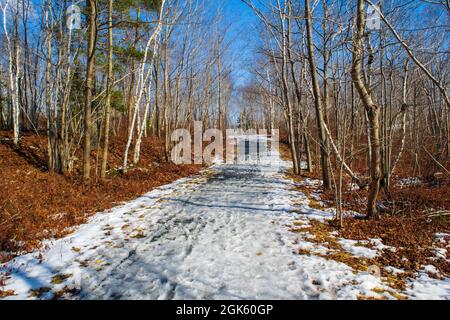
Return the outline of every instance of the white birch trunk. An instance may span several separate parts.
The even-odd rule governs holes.
[[[137,114],[139,110],[139,106],[141,102],[145,86],[152,73],[152,68],[146,69],[147,60],[150,47],[153,41],[156,42],[159,35],[162,29],[162,18],[164,11],[165,4],[166,0],[162,0],[159,15],[158,25],[148,40],[145,48],[145,52],[139,70],[138,76],[139,76],[137,85],[136,86],[136,100],[134,105],[134,109],[133,117],[130,129],[127,143],[124,155],[123,164],[123,172],[127,174],[128,164],[128,157],[133,138],[135,125],[136,125]],[[152,61],[154,58],[153,54]]]

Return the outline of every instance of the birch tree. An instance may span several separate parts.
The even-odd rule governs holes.
[[[114,82],[113,65],[113,4],[113,0],[109,0],[108,3],[108,65],[107,86],[106,91],[105,110],[105,114],[103,134],[104,139],[103,148],[101,170],[101,180],[106,178],[107,165],[108,161],[109,143],[111,110],[111,103],[112,87]]]
[[[151,80],[153,69],[152,67],[148,68],[148,62],[147,60],[150,53],[149,52],[151,45],[159,40],[159,36],[161,32],[163,24],[163,19],[166,1],[162,0],[160,6],[157,26],[153,32],[148,39],[144,51],[144,56],[142,60],[138,69],[138,78],[135,90],[135,95],[136,99],[133,110],[133,116],[130,129],[128,133],[128,138],[126,148],[124,154],[123,165],[123,169],[124,173],[127,173],[128,167],[128,156],[129,152],[133,139],[134,129],[139,110],[139,108],[146,85]],[[153,62],[154,57],[154,53],[152,53],[150,58]],[[140,139],[142,139],[142,135],[140,135]]]
[[[12,8],[12,2],[9,0],[1,0],[0,9],[2,13],[2,24],[7,46],[8,64],[8,82],[10,93],[10,101],[12,112],[12,118],[14,138],[13,138],[15,146],[19,144],[20,126],[19,121],[20,116],[19,95],[19,81],[20,63],[19,59],[20,51],[18,40],[12,41],[8,28],[8,16],[12,15],[17,37],[18,33],[17,24],[18,26],[18,2],[16,2],[16,8]]]

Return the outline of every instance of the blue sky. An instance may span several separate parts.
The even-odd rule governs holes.
[[[229,62],[233,70],[233,77],[236,86],[241,86],[247,84],[250,76],[248,70],[254,56],[255,49],[258,45],[259,39],[256,29],[259,20],[250,8],[240,0],[222,0],[218,5],[222,6],[225,20],[225,24],[230,26],[228,33],[227,40],[230,44],[228,51]]]
[[[213,8],[221,7],[224,17],[224,25],[228,25],[229,29],[227,35],[226,40],[229,45],[226,54],[226,62],[231,68],[233,84],[237,89],[250,83],[253,76],[250,71],[254,64],[255,58],[255,51],[259,44],[259,36],[256,27],[260,21],[252,10],[245,3],[240,0],[224,0],[220,1],[212,0],[214,3]],[[231,117],[234,121],[239,114],[238,91],[235,91],[235,95],[233,95],[231,105]]]

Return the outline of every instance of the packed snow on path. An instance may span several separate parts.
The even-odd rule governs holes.
[[[235,165],[217,164],[196,177],[183,179],[149,193],[142,197],[107,212],[97,214],[88,223],[66,238],[46,243],[48,249],[19,257],[1,267],[0,272],[9,273],[4,287],[0,287],[5,292],[9,290],[16,294],[5,299],[50,299],[55,296],[67,299],[356,299],[360,296],[379,296],[371,289],[386,288],[381,279],[366,272],[356,272],[347,265],[313,255],[298,255],[299,235],[289,231],[294,221],[330,217],[330,213],[312,210],[307,205],[308,199],[294,188],[294,183],[283,175],[289,164],[279,160],[280,167],[255,162],[251,164]],[[418,297],[449,298],[450,286],[428,281],[418,287],[424,291]],[[317,251],[321,247],[311,243],[299,243]]]

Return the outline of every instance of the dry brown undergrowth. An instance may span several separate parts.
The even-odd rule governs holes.
[[[164,161],[164,141],[156,138],[144,138],[140,165],[124,175],[113,169],[121,166],[125,141],[113,137],[111,142],[110,157],[110,175],[106,182],[94,182],[86,187],[79,179],[81,161],[77,162],[74,176],[65,176],[46,172],[44,168],[46,160],[46,137],[26,133],[22,136],[20,149],[16,149],[10,146],[11,132],[0,131],[0,252],[7,253],[0,256],[0,263],[8,260],[19,254],[29,252],[39,247],[43,239],[64,237],[73,227],[84,223],[91,214],[109,209],[122,202],[131,200],[156,188],[181,178],[198,173],[202,168],[198,166],[178,166]],[[93,171],[96,166],[96,151],[91,154]],[[76,155],[81,158],[81,154]]]
[[[448,247],[450,236],[441,242],[436,239],[436,233],[450,233],[450,217],[442,217],[430,219],[415,211],[408,215],[402,214],[397,215],[381,214],[378,219],[361,219],[350,217],[344,218],[344,228],[340,229],[333,224],[329,225],[330,231],[338,231],[341,238],[359,241],[366,241],[370,239],[381,239],[384,245],[396,248],[395,252],[388,249],[382,250],[375,262],[382,266],[390,266],[404,270],[407,277],[419,271],[426,265],[433,265],[442,275],[428,274],[433,278],[450,277],[450,264],[445,260],[450,258]],[[320,194],[321,199],[325,198],[324,203],[316,200],[309,200],[309,206],[314,209],[324,210],[326,206],[333,205],[332,192],[323,194],[313,186],[303,186],[298,188],[301,192],[310,197],[312,193]],[[427,194],[415,198],[418,202],[413,205],[409,202],[408,206],[419,208],[426,197],[427,201],[432,201],[431,196]],[[446,259],[435,256],[438,248],[447,249],[447,255]],[[345,206],[344,210],[353,210],[359,212],[363,212],[361,207],[353,206]],[[444,205],[450,201],[450,198],[436,199],[436,204]],[[291,179],[301,183],[302,178],[289,175]],[[353,203],[361,203],[361,201],[353,201]],[[437,197],[442,197],[438,192]],[[414,196],[411,201],[415,200]]]

